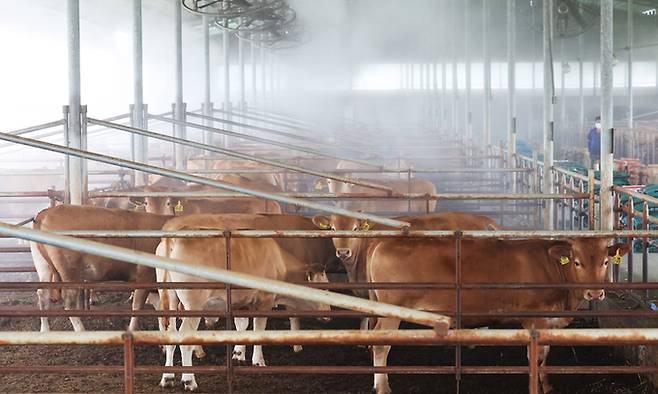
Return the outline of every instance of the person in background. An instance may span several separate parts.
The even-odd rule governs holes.
[[[591,167],[595,169],[598,169],[600,158],[601,129],[601,119],[599,115],[595,119],[594,127],[590,130],[587,137],[588,149],[590,157]]]

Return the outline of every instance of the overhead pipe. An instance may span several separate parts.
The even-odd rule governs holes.
[[[149,137],[208,151],[272,166],[272,167],[281,168],[329,179],[392,193],[394,191],[390,187],[332,174],[308,169],[301,167],[242,153],[237,151],[199,143],[189,140],[182,139],[131,127],[113,123],[106,122],[92,118],[88,118],[89,123],[99,125]]]
[[[365,220],[397,228],[410,227],[409,223],[364,213],[350,211],[345,209],[286,197],[276,194],[252,190],[231,184],[172,170],[95,153],[71,148],[32,139],[0,133],[0,140],[8,141],[37,148],[113,165],[129,168],[136,170],[173,178],[217,188],[245,194],[260,198],[317,210],[333,214]]]

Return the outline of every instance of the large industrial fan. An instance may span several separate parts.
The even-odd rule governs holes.
[[[288,48],[302,44],[306,38],[302,26],[297,20],[296,13],[290,6],[287,0],[181,0],[184,7],[192,12],[212,17],[216,25],[223,30],[234,32],[241,39],[274,49]]]
[[[582,34],[589,29],[597,25],[600,15],[600,0],[553,0],[554,5],[553,8],[554,32],[555,36],[561,38],[575,37]],[[527,10],[529,17],[524,19],[532,23],[532,28],[538,31],[542,31],[542,14],[543,2],[548,0],[528,0],[528,6]]]

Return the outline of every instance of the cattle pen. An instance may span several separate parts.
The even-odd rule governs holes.
[[[0,392],[87,392],[368,393],[630,393],[651,393],[658,389],[658,113],[658,18],[654,0],[415,0],[404,3],[388,0],[43,0],[25,2],[10,0],[0,4],[0,29],[11,38],[0,78],[9,94],[0,122]]]

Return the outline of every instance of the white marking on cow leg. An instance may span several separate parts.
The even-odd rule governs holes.
[[[290,323],[290,330],[293,331],[298,331],[300,328],[300,319],[298,318],[292,318],[292,317],[289,319]],[[303,349],[302,345],[293,345],[293,350],[296,354],[297,353],[301,352]]]
[[[235,345],[233,352],[232,359],[239,363],[246,363],[246,350],[247,350],[245,345]],[[250,320],[249,318],[234,318],[234,322],[236,331],[241,332],[246,331],[248,328]]]
[[[370,330],[369,329],[370,318],[365,317],[367,318],[362,318],[360,322],[360,330],[366,331]]]
[[[164,348],[166,362],[165,360],[165,367],[173,366],[174,356],[176,348],[176,345],[165,345]],[[160,386],[164,388],[174,386],[175,377],[175,373],[163,373],[160,383]],[[158,319],[160,331],[177,332],[176,323],[176,318],[171,317],[173,318],[169,318],[169,324],[166,328],[163,323],[164,319]]]
[[[146,302],[149,292],[147,289],[136,289],[133,294],[132,307],[133,310],[142,310]],[[135,331],[139,329],[138,316],[132,316],[129,325],[128,330]]]
[[[50,306],[50,293],[48,289],[38,289],[37,294],[39,310],[49,310]],[[40,330],[41,332],[45,332],[50,331],[50,329],[48,317],[40,317],[40,325],[41,323]]]
[[[387,366],[387,359],[391,346],[373,346],[373,366]],[[374,376],[374,389],[377,394],[390,394],[391,390],[388,379],[388,375],[383,373],[376,373]],[[401,320],[389,318],[378,318],[377,323],[374,329],[377,330],[398,330]]]
[[[252,359],[252,365],[257,366],[266,366],[264,358],[262,349],[262,345],[254,345]],[[263,317],[254,318],[253,331],[261,331],[266,329],[267,319]]]
[[[197,317],[187,317],[183,319],[180,329],[180,332],[197,331],[201,318]],[[181,345],[180,348],[182,362],[182,366],[187,367],[192,367],[192,354],[194,345]],[[184,373],[182,376],[182,381],[185,390],[193,391],[197,389],[198,387],[193,373]]]
[[[65,310],[69,311],[72,310],[80,310],[81,308],[80,302],[82,293],[81,289],[62,289],[62,293],[64,304]],[[80,317],[76,317],[70,316],[69,319],[73,327],[74,331],[78,332],[85,331],[85,328],[82,322]]]

